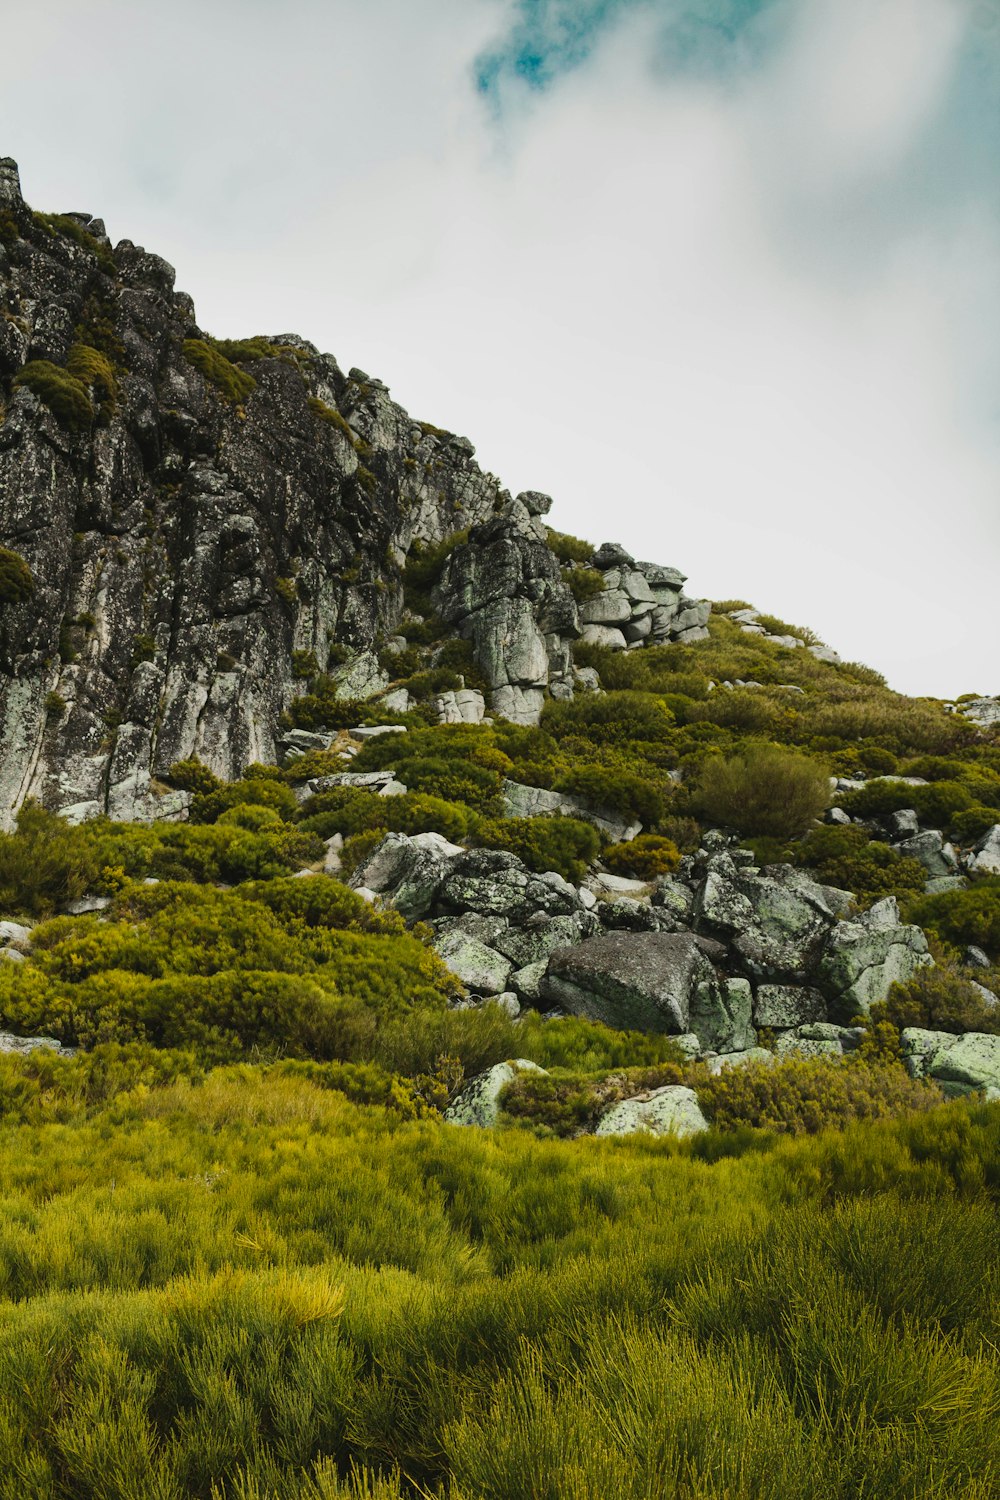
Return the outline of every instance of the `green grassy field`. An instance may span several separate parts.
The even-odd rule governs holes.
[[[923,1115],[794,1140],[715,1133],[693,1146],[647,1140],[560,1142],[515,1129],[485,1134],[360,1105],[283,1065],[216,1069],[201,1080],[132,1086],[99,1106],[62,1105],[63,1118],[7,1125],[0,1152],[0,1497],[279,1497],[438,1494],[499,1500],[669,1496],[793,1500],[799,1497],[991,1497],[1000,1485],[1000,1263],[1000,1106],[957,1102]]]

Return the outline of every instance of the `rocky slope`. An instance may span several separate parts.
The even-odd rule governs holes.
[[[370,650],[397,627],[404,609],[400,570],[413,545],[473,531],[449,561],[442,587],[443,625],[471,640],[493,712],[525,722],[536,721],[545,692],[573,693],[572,641],[578,636],[626,644],[697,635],[709,606],[683,598],[677,571],[640,566],[614,547],[595,561],[605,569],[601,593],[580,610],[546,541],[547,496],[511,497],[475,463],[470,441],[408,417],[380,383],[294,336],[224,343],[207,338],[167,262],[124,239],[112,248],[102,222],[85,214],[34,214],[22,198],[16,164],[5,158],[0,164],[0,810],[5,827],[28,795],[76,819],[105,811],[118,818],[170,816],[183,802],[158,780],[173,762],[195,755],[224,778],[276,755],[279,720],[311,671],[335,668],[343,697],[366,697],[388,685]]]

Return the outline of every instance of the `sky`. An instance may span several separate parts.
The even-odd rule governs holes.
[[[470,436],[481,463],[511,488],[550,492],[554,526],[685,570],[692,595],[739,600],[816,631],[846,658],[876,666],[899,691],[943,696],[1000,691],[1000,0],[286,0],[38,1],[5,14],[0,150],[19,161],[24,195],[37,208],[102,215],[113,240],[128,238],[168,258],[209,332],[228,337],[293,331],[384,381],[412,415]]]

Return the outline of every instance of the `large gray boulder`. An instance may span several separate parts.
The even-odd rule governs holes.
[[[819,1022],[826,1019],[826,1003],[822,994],[814,988],[805,986],[786,986],[770,984],[762,984],[757,988],[753,1010],[753,1017],[755,1026],[777,1030],[793,1028],[812,1022]]]
[[[993,825],[977,844],[974,852],[968,863],[969,870],[984,875],[1000,875],[1000,823]]]
[[[509,926],[492,939],[492,945],[520,968],[546,959],[558,949],[574,945],[600,932],[600,923],[591,912],[579,911],[568,915],[549,916],[542,912],[537,913],[522,926]]]
[[[434,948],[446,966],[469,991],[484,995],[500,995],[507,989],[508,979],[513,967],[512,962],[473,935],[458,927],[435,940]]]
[[[567,915],[582,910],[580,898],[575,888],[553,871],[541,874],[530,873],[516,856],[505,851],[491,850],[464,851],[450,862],[446,874],[436,892],[437,907],[442,911],[471,911],[505,916],[514,924],[523,923],[539,912],[554,916]]]
[[[752,1009],[753,999],[750,984],[745,978],[719,979],[700,981],[691,1000],[689,1015],[689,1030],[698,1036],[703,1049],[718,1052],[732,1052],[745,1050],[756,1046],[757,1035],[752,1022]]]
[[[398,911],[409,920],[418,920],[429,913],[440,885],[454,860],[464,852],[459,846],[453,845],[435,832],[412,836],[393,832],[387,834],[353,875],[351,883],[355,888],[363,888],[387,897]]]
[[[727,940],[741,965],[756,979],[803,984],[814,971],[837,917],[828,889],[783,866],[768,867],[763,873],[738,867],[727,853],[712,855],[696,900],[694,917],[697,928]]]
[[[828,999],[831,1018],[846,1023],[858,1016],[867,1015],[872,1005],[885,1000],[893,983],[905,983],[923,966],[933,962],[927,950],[927,941],[921,927],[901,924],[896,899],[889,896],[852,921],[839,923],[830,935],[827,947],[816,973],[816,983]]]
[[[552,954],[541,987],[542,997],[577,1015],[614,1027],[672,1034],[696,1033],[704,1049],[736,1050],[756,1040],[750,1024],[750,990],[719,979],[698,938],[690,933],[610,932]]]
[[[518,1059],[498,1064],[472,1079],[461,1091],[444,1112],[443,1118],[450,1124],[488,1128],[498,1124],[500,1112],[500,1097],[504,1088],[523,1072],[542,1073],[546,1072],[531,1060]]]
[[[671,1085],[659,1088],[642,1095],[616,1103],[602,1114],[594,1132],[598,1136],[621,1136],[638,1133],[660,1136],[669,1135],[684,1138],[706,1131],[709,1127],[694,1091],[687,1087]]]
[[[983,1033],[969,1033],[958,1035],[907,1027],[902,1033],[902,1049],[907,1066],[912,1076],[930,1078],[939,1083],[945,1093],[952,1096],[983,1089],[989,1098],[1000,1098],[1000,1037]]]

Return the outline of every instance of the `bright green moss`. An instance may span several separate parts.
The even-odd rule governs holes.
[[[67,360],[66,368],[69,374],[92,391],[97,403],[97,416],[103,422],[107,422],[115,412],[119,394],[117,378],[111,360],[97,349],[85,343],[78,342],[71,347]]]
[[[184,340],[183,351],[186,360],[227,400],[235,404],[243,403],[257,386],[254,377],[226,358],[214,344],[202,339],[192,339]]]
[[[14,380],[14,386],[28,388],[46,404],[60,423],[72,431],[81,431],[90,427],[94,420],[95,410],[86,386],[83,381],[65,369],[47,360],[33,360],[23,366]]]
[[[0,605],[19,603],[30,597],[34,590],[34,581],[28,565],[20,554],[8,548],[0,547]]]

